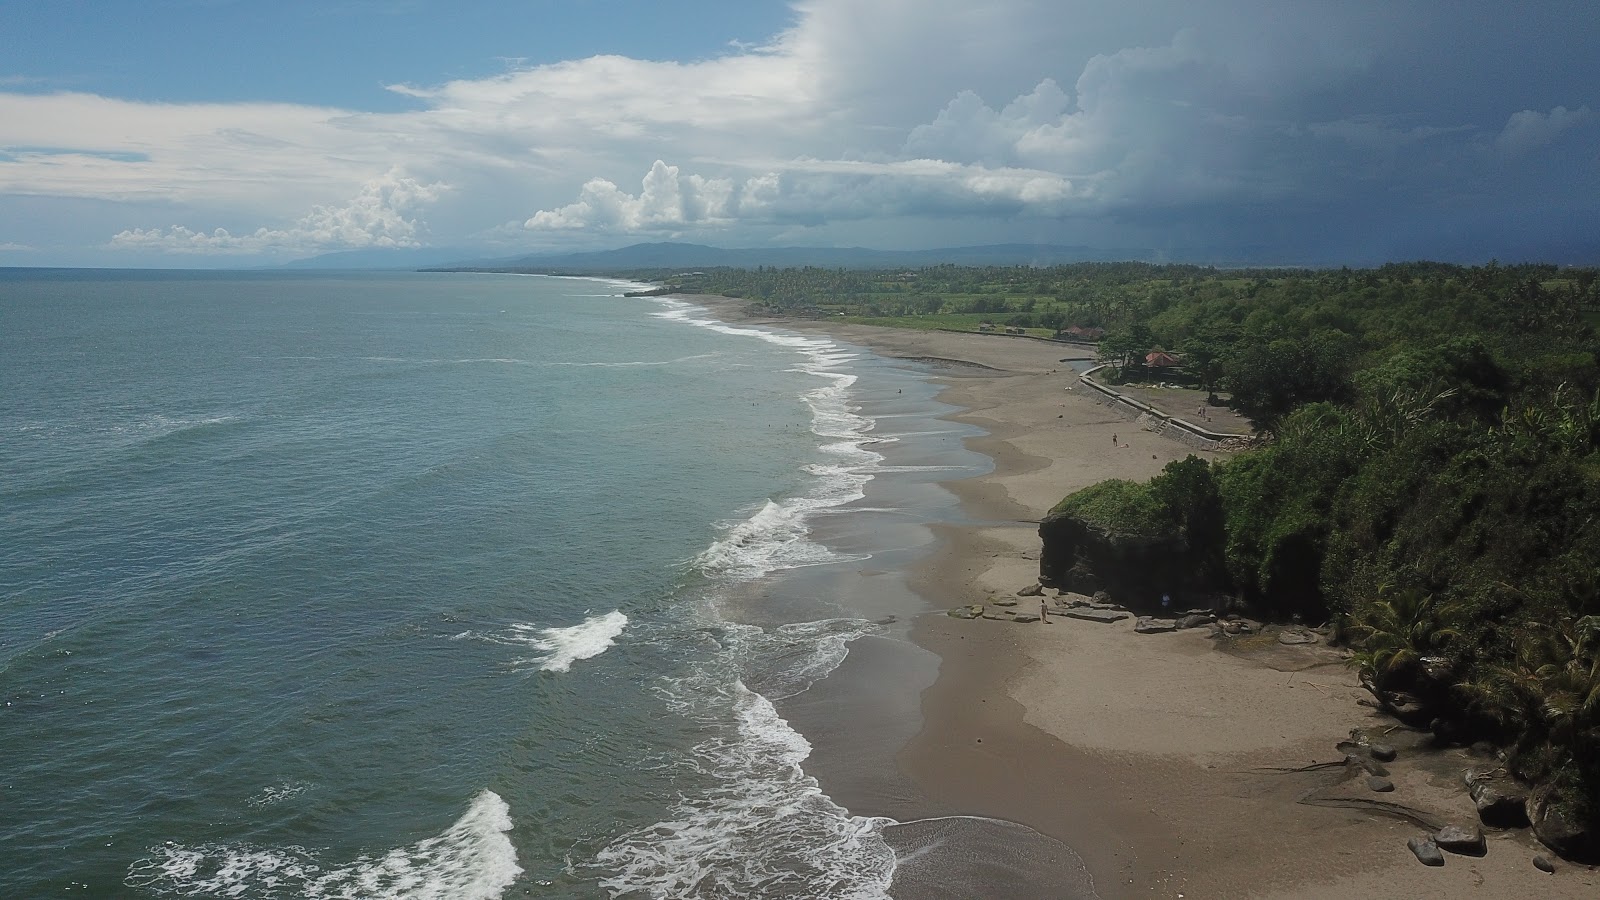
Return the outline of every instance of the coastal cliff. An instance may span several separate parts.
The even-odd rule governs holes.
[[[1164,594],[1175,604],[1190,605],[1188,599],[1205,591],[1206,586],[1195,578],[1188,541],[1180,534],[1147,535],[1119,533],[1068,510],[1055,510],[1041,522],[1040,582],[1049,587],[1088,595],[1103,591],[1127,608],[1149,613],[1160,609]]]

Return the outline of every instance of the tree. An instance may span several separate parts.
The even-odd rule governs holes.
[[[1354,356],[1354,340],[1342,331],[1326,330],[1303,340],[1279,339],[1264,343],[1243,343],[1225,359],[1223,385],[1232,392],[1234,405],[1264,429],[1272,430],[1293,410],[1307,403],[1348,400],[1352,393],[1350,379]]]

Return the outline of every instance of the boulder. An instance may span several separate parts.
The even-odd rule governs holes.
[[[1390,779],[1378,776],[1369,776],[1367,779],[1367,786],[1371,791],[1383,793],[1395,791],[1395,786]]]
[[[993,605],[1004,607],[1013,607],[1017,606],[1019,601],[1008,598],[1000,598],[992,601]]]
[[[1503,789],[1500,784],[1487,779],[1470,782],[1469,794],[1476,808],[1481,822],[1485,825],[1497,828],[1521,828],[1530,824],[1527,808],[1527,796],[1520,791]]]
[[[1035,583],[1035,584],[1025,587],[1017,591],[1017,595],[1026,597],[1041,596],[1044,589],[1041,584]]]
[[[1139,616],[1136,621],[1134,628],[1134,632],[1143,634],[1162,633],[1175,631],[1177,627],[1176,622],[1171,619],[1160,619],[1147,616]]]
[[[1212,624],[1212,618],[1208,615],[1190,614],[1177,619],[1175,624],[1177,629],[1185,629],[1208,626]]]
[[[1552,861],[1547,857],[1543,855],[1536,855],[1532,861],[1533,865],[1540,870],[1547,873],[1552,874],[1556,871],[1556,867]]]
[[[982,618],[988,620],[999,620],[1012,618],[1010,614],[1004,611],[991,608],[986,608],[981,615]]]
[[[1105,590],[1096,590],[1090,599],[1095,603],[1108,604],[1111,602],[1111,597]]]
[[[982,615],[982,605],[973,605],[953,608],[948,613],[949,616],[961,619],[975,619]]]
[[[1541,842],[1564,858],[1585,863],[1600,861],[1600,836],[1581,820],[1564,811],[1559,795],[1547,787],[1533,791],[1529,798],[1529,814],[1535,835]]]
[[[1036,623],[1040,621],[1039,616],[1026,614],[1017,614],[1012,617],[1012,621],[1019,623]]]
[[[1130,617],[1128,613],[1120,611],[1106,610],[1087,608],[1076,608],[1062,611],[1060,615],[1065,617],[1103,623],[1113,623]]]
[[[1395,760],[1397,756],[1397,751],[1392,746],[1381,744],[1372,744],[1369,749],[1371,756],[1375,759],[1383,762],[1387,762]]]
[[[1444,865],[1444,858],[1439,848],[1432,840],[1425,836],[1419,836],[1408,839],[1407,846],[1422,864],[1435,867]]]
[[[1487,851],[1486,841],[1481,828],[1474,826],[1448,825],[1438,831],[1433,838],[1435,844],[1441,849],[1457,854],[1473,856],[1484,856]]]

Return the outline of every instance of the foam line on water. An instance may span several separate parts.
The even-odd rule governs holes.
[[[390,900],[496,900],[522,872],[509,833],[514,825],[507,804],[495,792],[484,790],[475,796],[464,815],[439,835],[377,855],[363,855],[348,864],[328,867],[311,851],[301,847],[259,847],[246,844],[164,844],[131,866],[124,884],[163,897],[233,897],[326,900],[337,898],[386,898]]]
[[[664,307],[656,317],[734,336],[758,339],[797,352],[802,360],[790,370],[822,379],[825,383],[801,393],[800,398],[811,413],[810,431],[822,439],[818,449],[835,460],[833,464],[802,467],[816,481],[803,496],[766,500],[744,520],[723,524],[724,533],[694,560],[706,574],[742,579],[758,578],[775,571],[866,557],[845,557],[809,539],[811,516],[860,500],[883,456],[867,448],[876,421],[859,413],[849,393],[858,376],[835,369],[860,355],[828,339],[732,325],[709,317],[703,307],[668,298],[651,298]]]

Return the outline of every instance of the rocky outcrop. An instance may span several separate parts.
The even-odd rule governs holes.
[[[1540,787],[1528,797],[1528,811],[1536,838],[1563,858],[1584,863],[1600,862],[1600,834],[1565,809],[1559,794],[1547,787]]]
[[[1513,828],[1526,827],[1530,824],[1526,795],[1499,768],[1468,768],[1463,774],[1463,780],[1483,824],[1494,828]]]
[[[1186,541],[1179,535],[1153,536],[1131,535],[1108,531],[1070,513],[1056,512],[1046,517],[1038,527],[1042,542],[1040,581],[1048,586],[1084,594],[1103,592],[1129,608],[1141,612],[1170,612],[1162,607],[1162,596],[1169,596],[1171,612],[1195,605],[1187,599],[1208,593],[1210,588],[1196,577],[1197,567]]]

